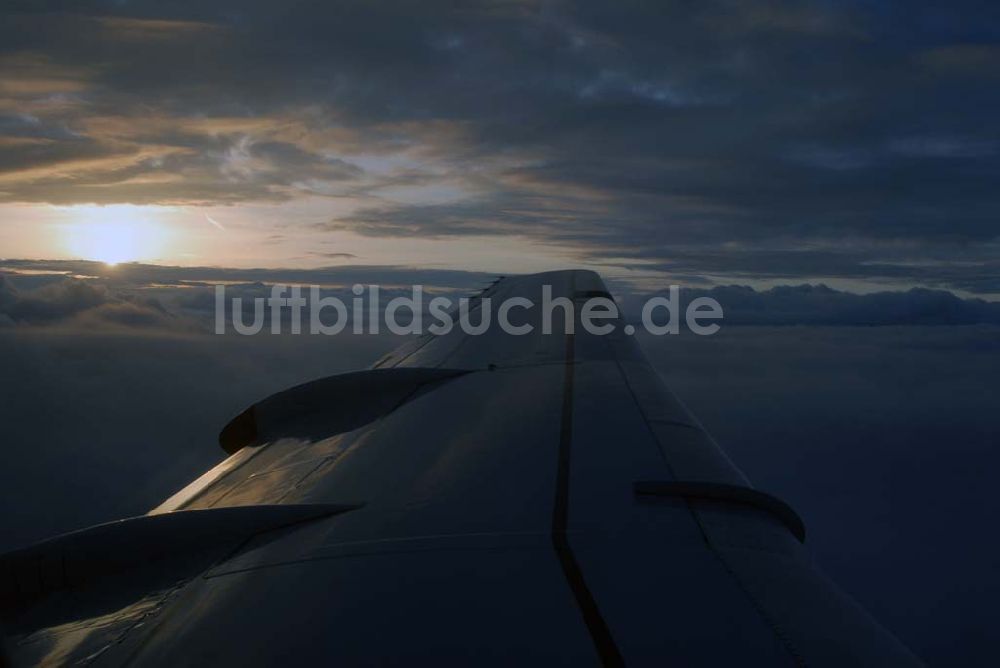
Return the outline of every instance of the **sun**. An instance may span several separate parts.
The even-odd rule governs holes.
[[[166,228],[156,218],[155,208],[130,205],[111,205],[107,206],[72,206],[71,220],[65,229],[64,240],[68,251],[79,258],[104,262],[109,265],[151,259],[161,256],[165,250]]]

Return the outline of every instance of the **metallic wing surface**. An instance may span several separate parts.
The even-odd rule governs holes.
[[[421,664],[705,666],[919,666],[916,658],[816,568],[804,544],[806,530],[795,512],[781,500],[754,488],[663,383],[618,321],[613,335],[589,335],[578,323],[583,301],[608,294],[597,273],[562,271],[502,279],[478,296],[470,317],[475,325],[487,299],[528,297],[536,307],[511,311],[511,320],[534,325],[531,335],[507,335],[494,322],[478,337],[460,331],[414,339],[364,371],[315,381],[266,398],[235,418],[219,437],[230,457],[146,515],[79,531],[0,556],[0,592],[8,658],[15,664],[181,665],[398,665]],[[554,308],[554,334],[542,334],[542,286],[576,304],[574,333],[565,333],[563,307]]]

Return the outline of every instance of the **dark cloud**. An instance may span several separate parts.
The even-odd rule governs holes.
[[[321,257],[327,259],[354,259],[358,257],[355,254],[346,252],[313,252],[309,254],[314,257]]]
[[[701,3],[555,2],[374,4],[302,2],[289,6],[252,2],[14,3],[0,29],[0,57],[8,65],[0,90],[0,197],[9,201],[210,203],[289,199],[305,194],[358,198],[363,210],[330,223],[375,235],[516,233],[569,246],[585,255],[671,262],[678,247],[719,255],[717,274],[739,264],[744,248],[765,252],[821,246],[831,249],[825,275],[801,266],[792,254],[776,254],[771,270],[813,279],[850,273],[869,279],[886,275],[865,261],[907,243],[906,266],[970,254],[973,243],[995,250],[1000,206],[994,187],[1000,172],[997,5],[967,0],[949,4],[715,0]],[[901,283],[925,284],[920,269],[893,270]],[[388,196],[399,184],[418,184],[409,200]],[[947,285],[974,291],[966,274]],[[439,202],[442,188],[456,194]]]

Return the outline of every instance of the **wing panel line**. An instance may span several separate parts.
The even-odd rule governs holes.
[[[573,411],[574,351],[575,339],[572,333],[566,332],[565,370],[555,498],[552,527],[552,541],[563,572],[572,592],[603,666],[610,667],[625,666],[623,658],[592,594],[587,585],[569,542],[567,534],[568,517],[570,460],[571,456]]]

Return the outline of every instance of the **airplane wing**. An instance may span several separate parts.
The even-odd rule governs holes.
[[[817,569],[806,549],[804,524],[787,503],[753,487],[662,382],[618,320],[613,334],[598,337],[580,328],[578,307],[588,298],[608,293],[592,271],[565,271],[502,279],[478,296],[472,317],[508,297],[528,297],[537,306],[513,311],[510,319],[535,325],[531,335],[506,335],[494,322],[479,337],[453,331],[412,340],[365,371],[314,381],[262,400],[235,418],[219,437],[230,457],[146,515],[61,536],[0,557],[0,592],[9,659],[16,664],[164,665],[323,663],[333,665],[453,664],[882,666],[920,665],[915,657]],[[554,309],[554,334],[542,334],[541,286],[576,304],[574,333],[564,333],[562,308]]]

